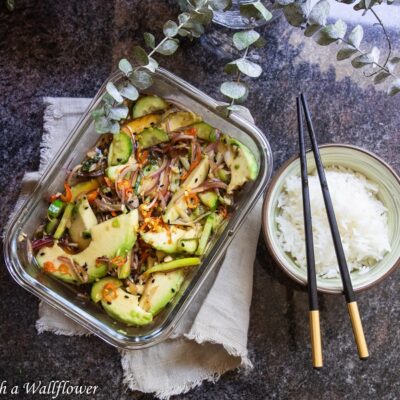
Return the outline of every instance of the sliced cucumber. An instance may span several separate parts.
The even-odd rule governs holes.
[[[157,96],[144,96],[139,99],[135,104],[132,111],[133,118],[138,118],[152,113],[158,111],[164,110],[168,108],[168,104],[164,100]]]
[[[199,256],[203,255],[206,249],[210,237],[213,230],[214,222],[215,218],[215,214],[210,214],[207,218],[206,222],[204,226],[203,231],[200,238],[198,247],[195,255],[199,255]]]
[[[179,250],[179,252],[185,252],[189,254],[194,254],[198,246],[198,240],[194,238],[192,239],[182,239],[178,240],[177,247]]]
[[[199,122],[190,126],[189,128],[195,128],[196,130],[197,137],[204,140],[212,142],[215,142],[217,138],[216,134],[216,130],[210,125],[204,122]]]
[[[113,166],[123,164],[127,162],[129,158],[132,153],[132,143],[130,137],[124,133],[114,135],[113,140],[109,148],[108,161],[108,166]]]
[[[72,203],[68,203],[64,211],[63,215],[57,228],[54,234],[54,238],[56,239],[60,239],[71,220],[73,209],[74,211],[74,204]]]
[[[199,193],[199,197],[202,203],[208,207],[211,211],[215,211],[218,205],[218,197],[217,193],[213,190],[212,190],[201,193]]]
[[[145,149],[161,143],[169,141],[169,137],[167,133],[163,130],[158,128],[145,128],[141,133],[137,135],[137,140],[141,149]]]

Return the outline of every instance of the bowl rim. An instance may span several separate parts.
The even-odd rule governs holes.
[[[295,154],[286,161],[285,161],[272,178],[269,185],[264,198],[262,210],[262,228],[264,240],[267,246],[267,248],[275,263],[284,273],[295,281],[303,286],[307,286],[307,281],[303,280],[291,272],[281,260],[276,251],[272,243],[269,233],[268,227],[269,213],[268,214],[269,204],[277,182],[281,176],[290,165],[299,158],[299,154]],[[351,144],[341,144],[329,143],[318,146],[320,149],[327,148],[345,148],[366,154],[374,159],[382,165],[395,179],[400,186],[400,177],[393,168],[384,160],[372,152]],[[365,291],[379,284],[400,266],[400,255],[387,272],[370,283],[358,288],[354,288],[354,291],[358,293]],[[339,291],[335,289],[323,288],[319,287],[317,282],[317,290],[322,293],[335,294],[342,294],[342,290]],[[311,149],[306,149],[307,153],[311,152]]]

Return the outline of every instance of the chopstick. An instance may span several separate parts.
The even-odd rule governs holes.
[[[337,259],[342,282],[344,295],[347,303],[348,311],[357,348],[359,357],[363,360],[368,358],[369,354],[360,316],[358,307],[353,289],[349,271],[346,260],[335,215],[329,190],[323,166],[309,109],[305,96],[301,94],[301,100],[305,115],[315,161],[320,182],[329,223]]]
[[[315,261],[312,228],[312,221],[308,181],[306,153],[303,125],[303,121],[300,100],[297,96],[296,101],[299,139],[302,189],[303,207],[305,233],[306,254],[307,264],[307,280],[309,304],[309,314],[310,332],[312,355],[313,368],[322,368],[323,364],[319,312],[317,290],[315,267]]]

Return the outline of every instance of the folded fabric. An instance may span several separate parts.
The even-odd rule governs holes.
[[[248,357],[247,346],[247,337],[253,278],[253,267],[260,228],[261,203],[259,202],[247,217],[228,250],[219,271],[210,276],[191,307],[182,319],[169,339],[150,348],[139,350],[121,351],[121,358],[124,375],[124,382],[130,389],[154,394],[160,398],[165,399],[172,395],[183,393],[200,384],[205,380],[215,381],[225,372],[239,367],[251,368],[252,364]],[[24,178],[19,204],[29,194],[41,173],[54,156],[90,102],[90,99],[76,98],[45,98],[44,132],[41,148],[41,159],[39,172],[27,173]],[[42,302],[39,307],[39,318],[36,325],[39,332],[50,331],[56,334],[71,335],[85,335],[89,332],[50,306]]]

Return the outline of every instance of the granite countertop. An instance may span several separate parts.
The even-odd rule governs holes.
[[[149,30],[158,33],[165,19],[176,16],[177,7],[174,1],[108,1],[92,0],[48,1],[16,0],[16,10],[11,15],[0,2],[0,130],[2,135],[0,184],[3,202],[0,211],[0,226],[3,227],[17,198],[24,173],[38,168],[43,118],[42,96],[93,96],[121,56],[128,54],[134,43],[142,41],[142,32]],[[249,373],[229,372],[215,384],[208,383],[180,397],[184,399],[262,399],[266,398],[293,399],[323,398],[332,399],[395,399],[400,397],[399,362],[400,331],[399,270],[381,284],[358,297],[371,356],[367,363],[358,360],[344,301],[339,296],[320,295],[325,368],[319,372],[311,369],[307,313],[307,295],[304,289],[289,279],[277,268],[260,237],[255,265],[254,287],[249,334],[249,352],[255,368]],[[301,90],[307,93],[321,143],[350,143],[375,152],[400,171],[400,130],[399,97],[390,98],[346,62],[336,63],[334,47],[320,47],[286,24],[285,19],[279,19],[262,29],[268,45],[259,54],[265,72],[260,79],[252,81],[247,105],[273,147],[275,170],[297,151],[295,105],[295,95]],[[99,385],[98,399],[150,399],[149,395],[125,393],[122,384],[122,373],[118,351],[95,337],[67,337],[35,333],[38,300],[12,281],[1,257],[0,282],[0,383],[5,379],[9,385],[35,381],[69,380],[74,384]],[[233,50],[229,45],[215,47],[215,40],[228,32],[213,25],[199,42],[185,43],[176,56],[161,60],[164,66],[217,99],[223,64],[231,59]],[[365,26],[367,42],[385,46],[384,38],[378,34],[379,27]],[[389,29],[395,49],[400,50],[400,36]]]

